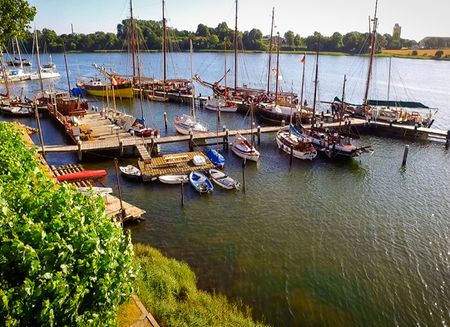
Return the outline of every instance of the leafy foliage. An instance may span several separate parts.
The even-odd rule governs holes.
[[[19,134],[10,124],[0,122],[0,221],[0,322],[1,326],[55,326],[68,325],[72,326],[107,325],[114,323],[117,306],[127,298],[131,291],[131,279],[135,273],[132,264],[132,249],[130,237],[125,235],[120,227],[109,220],[104,213],[104,205],[102,199],[86,197],[72,187],[57,184],[46,176],[40,167],[33,152],[26,148]]]
[[[36,13],[36,9],[34,7],[30,7],[26,0],[0,0],[0,46],[3,46],[8,39],[14,36],[20,36],[24,32],[25,28],[29,27],[29,24],[33,19]]]
[[[246,307],[236,304],[230,304],[224,296],[212,295],[197,289],[195,275],[186,264],[165,257],[157,250],[143,244],[135,244],[134,248],[135,260],[140,264],[140,270],[135,281],[135,287],[139,297],[161,325],[166,326],[242,326],[266,326],[252,321],[250,310]]]

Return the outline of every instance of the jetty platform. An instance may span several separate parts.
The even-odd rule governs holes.
[[[217,132],[196,133],[187,135],[177,135],[162,137],[150,137],[144,138],[135,136],[116,125],[108,118],[108,114],[89,112],[85,115],[77,119],[78,126],[69,128],[63,124],[66,132],[73,141],[74,145],[46,145],[44,149],[46,153],[70,152],[78,153],[78,160],[82,160],[83,153],[96,153],[100,151],[118,151],[120,156],[124,156],[124,151],[128,150],[140,152],[143,159],[148,159],[142,155],[142,148],[146,148],[151,154],[159,145],[173,143],[188,142],[189,151],[193,152],[195,144],[205,144],[206,140],[212,139],[224,144],[229,144],[230,138],[238,134],[245,135],[251,134],[259,140],[262,133],[277,133],[285,125],[271,126],[256,126],[252,128],[231,130],[227,129]],[[391,123],[354,118],[350,118],[347,122],[322,122],[316,125],[324,128],[353,127],[360,131],[381,131],[406,137],[450,141],[450,132],[438,129]],[[167,126],[167,116],[165,115],[165,123]],[[305,124],[304,127],[309,128],[311,125]],[[42,151],[41,147],[38,151]]]
[[[207,170],[215,167],[206,156],[201,152],[186,152],[184,153],[180,153],[157,156],[150,159],[138,161],[138,165],[141,172],[143,181],[151,181],[159,176],[173,174],[177,175],[190,173],[191,171],[200,170]],[[194,156],[202,156],[205,160],[205,165],[199,166],[194,165],[192,160]]]

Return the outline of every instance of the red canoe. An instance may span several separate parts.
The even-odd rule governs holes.
[[[104,170],[86,170],[84,171],[76,172],[63,175],[57,176],[57,180],[60,181],[72,181],[90,179],[94,179],[103,177],[107,175],[107,172]]]

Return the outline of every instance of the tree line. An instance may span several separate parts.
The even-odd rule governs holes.
[[[48,52],[62,52],[64,48],[68,51],[75,51],[90,52],[99,50],[110,51],[128,51],[131,21],[127,19],[117,25],[116,33],[97,32],[88,34],[79,33],[58,35],[55,31],[45,28],[38,32],[38,36]],[[353,54],[368,52],[369,34],[355,31],[343,34],[336,32],[329,37],[315,31],[313,35],[303,37],[288,30],[280,39],[280,49],[286,51],[315,51],[319,47],[321,51],[338,52]],[[170,51],[189,51],[189,40],[192,39],[194,50],[216,50],[233,49],[234,30],[229,27],[227,23],[223,22],[214,27],[209,27],[203,24],[199,24],[195,32],[173,28],[168,28],[168,46]],[[161,22],[152,20],[136,20],[136,28],[139,50],[161,50],[162,36]],[[270,37],[265,35],[258,29],[253,28],[249,31],[238,32],[238,46],[240,50],[267,51],[270,45]],[[384,49],[399,49],[403,47],[410,48],[418,44],[415,40],[395,39],[389,34],[378,34],[377,51]],[[33,46],[33,32],[27,31],[22,39],[26,48],[30,50]],[[275,35],[272,39],[274,50],[279,37]]]

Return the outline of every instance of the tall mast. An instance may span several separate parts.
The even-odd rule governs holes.
[[[225,73],[224,82],[224,86],[225,86],[224,90],[225,94],[224,94],[226,99],[228,95],[227,88],[227,52],[226,43],[227,39],[225,36],[224,41],[224,75]]]
[[[377,33],[377,27],[378,23],[377,18],[377,12],[378,0],[376,0],[375,10],[373,22],[373,29],[371,34],[370,53],[369,65],[365,92],[363,101],[364,107],[367,107],[368,101],[368,96],[370,84],[370,82],[372,75],[372,69],[374,56],[375,52]]]
[[[301,110],[303,107],[304,88],[305,76],[306,57],[306,53],[304,53],[303,61],[302,76],[301,88],[300,109],[300,113],[301,115]]]
[[[313,109],[312,127],[315,127],[315,122],[316,116],[315,118],[316,112],[316,101],[317,97],[318,79],[318,71],[319,65],[318,67],[319,56],[319,52],[320,42],[318,42],[318,45],[316,55],[316,62],[315,73],[314,90]]]
[[[41,72],[40,58],[39,49],[38,39],[37,35],[37,31],[35,29],[35,34],[36,50],[37,60],[38,70],[38,74],[40,82],[40,86],[42,94],[42,97],[44,94],[44,89]]]
[[[65,43],[63,43],[63,52],[65,65],[66,75],[67,79],[68,87],[69,96],[71,96],[71,88],[69,76],[69,72],[67,62],[66,52]]]
[[[195,91],[194,84],[192,79],[193,75],[193,63],[192,59],[193,51],[192,39],[190,39],[190,59],[191,77],[191,84],[193,89],[192,98],[192,115],[195,121],[196,118],[195,113]]]
[[[238,0],[236,0],[235,15],[235,23],[234,42],[234,52],[235,56],[234,61],[234,86],[235,92],[237,91],[237,87],[238,83],[237,79],[238,73],[238,39],[237,41],[238,35],[238,31],[237,27],[238,21]]]
[[[138,79],[139,87],[140,103],[141,115],[141,119],[144,120],[143,101],[143,96],[141,80],[141,69],[140,56],[138,56],[137,59],[137,64]],[[137,43],[137,52],[139,55],[139,43]]]
[[[20,49],[17,37],[15,37],[16,44],[19,58],[20,62],[20,66],[23,70],[23,66],[22,59]]]
[[[162,45],[163,57],[163,78],[164,84],[165,84],[167,77],[167,73],[166,68],[167,70],[166,63],[166,54],[167,48],[166,50],[167,43],[166,36],[167,38],[166,32],[167,34],[166,28],[165,9],[165,0],[162,0],[162,15],[163,35],[163,41]]]
[[[339,115],[339,127],[341,126],[342,118],[345,111],[345,95],[346,79],[346,75],[344,75],[343,87],[342,94],[342,104],[341,109]]]
[[[8,77],[7,75],[5,66],[3,60],[2,50],[3,50],[1,46],[0,49],[0,63],[2,71],[2,73],[4,80],[6,91],[6,97],[8,98],[10,97],[10,93]]]
[[[268,71],[267,90],[267,94],[269,94],[270,88],[271,67],[271,59],[272,49],[273,39],[272,41],[273,36],[274,18],[274,8],[273,6],[272,13],[271,30],[269,48],[269,54],[268,67]]]
[[[276,80],[275,99],[275,107],[278,103],[278,96],[279,78],[279,60],[280,42],[280,35],[278,31],[277,34],[277,48],[276,67]]]
[[[388,83],[387,100],[388,102],[390,99],[390,91],[391,75],[391,69],[392,57],[390,57],[389,60],[389,68]]]
[[[134,21],[133,14],[133,4],[132,0],[130,0],[130,15],[131,33],[130,38],[132,57],[133,79],[133,81],[136,75],[136,66],[135,57],[136,47],[135,36],[136,34]]]

